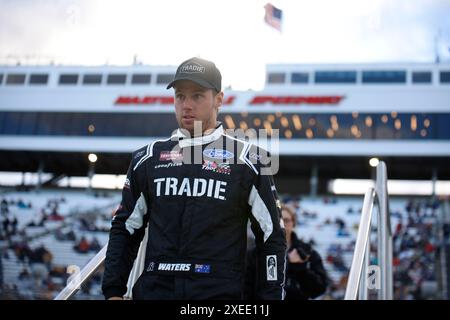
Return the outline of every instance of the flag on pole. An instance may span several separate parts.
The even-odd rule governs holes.
[[[267,24],[281,32],[282,18],[282,10],[279,9],[274,6],[270,3],[268,3],[264,6],[265,10],[265,15],[264,19]]]

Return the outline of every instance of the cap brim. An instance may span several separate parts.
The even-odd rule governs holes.
[[[167,89],[174,87],[174,84],[178,81],[182,80],[186,80],[191,81],[205,88],[212,89],[218,89],[214,87],[214,86],[207,82],[202,79],[194,79],[187,77],[181,77],[172,81],[166,88]]]

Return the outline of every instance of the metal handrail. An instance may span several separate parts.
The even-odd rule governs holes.
[[[70,279],[66,286],[53,300],[67,300],[74,296],[85,282],[89,280],[92,275],[102,266],[105,260],[108,243],[88,262],[88,263],[80,272],[76,272]],[[126,299],[132,299],[132,288],[139,277],[142,273],[144,268],[146,247],[148,236],[148,226],[146,227],[144,239],[141,242],[139,250],[131,271],[127,285],[127,292],[124,297]]]
[[[101,267],[105,259],[107,247],[107,245],[105,245],[88,263],[80,272],[75,272],[71,280],[67,284],[65,288],[53,299],[55,300],[67,300],[77,293],[83,284]]]
[[[358,292],[359,283],[363,269],[363,265],[365,258],[365,252],[367,249],[367,244],[369,241],[370,229],[372,213],[372,209],[374,201],[375,191],[373,187],[368,189],[365,195],[359,228],[353,257],[345,295],[345,301],[350,299],[355,300]]]
[[[367,275],[369,267],[370,249],[370,230],[372,219],[372,215],[373,205],[376,204],[378,208],[378,260],[381,273],[380,286],[378,293],[378,299],[389,300],[393,299],[392,245],[392,236],[387,187],[387,172],[385,163],[380,161],[376,169],[376,181],[375,188],[369,188],[365,194],[357,238],[344,300],[356,300],[359,291],[359,299],[367,299],[368,295]]]
[[[387,182],[387,171],[386,164],[381,161],[377,167],[376,176],[376,197],[378,208],[378,260],[380,264],[381,278],[381,287],[378,293],[378,299],[387,300],[393,300],[393,272],[392,268],[393,264],[393,255],[392,232],[388,197]]]
[[[83,284],[101,267],[104,262],[107,248],[107,243],[88,263],[80,272],[78,266],[72,266],[75,268],[68,267],[68,271],[73,272],[73,276],[69,277],[69,281],[60,293],[58,293],[54,300],[68,300],[78,292]],[[95,212],[102,211],[106,208],[110,208],[115,202],[103,206],[94,208],[93,211]],[[70,215],[75,215],[80,213],[77,211],[73,211]]]

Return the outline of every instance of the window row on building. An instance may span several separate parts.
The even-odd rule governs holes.
[[[265,130],[265,134],[276,136],[285,139],[414,139],[427,139],[450,140],[450,114],[432,114],[398,113],[393,112],[389,114],[356,113],[336,114],[314,114],[280,113],[271,114],[255,113],[224,113],[219,115],[219,119],[224,125],[225,129],[240,129],[244,132],[253,132],[257,135]],[[0,135],[65,136],[122,137],[168,137],[177,127],[175,116],[170,113],[81,113],[59,112],[0,112]]]
[[[362,71],[350,70],[345,70],[335,71],[331,70],[329,71],[301,72],[294,72],[290,73],[282,72],[272,72],[267,74],[267,84],[307,84],[311,83],[320,84],[404,84],[408,83],[417,84],[433,84],[433,71],[411,71],[408,78],[409,73],[404,70],[366,70]],[[86,73],[82,74],[81,73],[62,73],[58,75],[57,84],[63,86],[88,85],[148,85],[152,84],[161,85],[167,85],[173,78],[173,73],[160,73],[156,74],[146,73],[135,73],[131,74],[123,73],[113,73],[109,74],[95,73]],[[0,73],[0,85],[12,86],[23,85],[48,85],[50,76],[48,73],[33,73],[29,74],[25,73],[14,72],[12,73]],[[436,82],[443,84],[450,84],[450,70],[438,71]]]
[[[153,83],[154,80],[157,85],[167,85],[173,78],[173,74],[165,73],[156,74],[156,80],[152,79],[153,74],[147,73],[135,73],[131,74],[121,73],[104,74],[100,73],[87,73],[83,74],[73,73],[63,73],[58,75],[57,85],[63,85],[72,86],[81,84],[82,85],[100,85],[104,84],[109,85],[125,85],[129,84],[134,85],[148,85]],[[6,74],[0,73],[0,85],[17,85],[48,85],[50,75],[46,73],[33,73],[29,74],[23,73],[8,73]]]
[[[286,73],[284,72],[279,72],[267,73],[267,84],[284,84],[288,83],[295,84],[306,84],[310,83],[323,84],[354,84],[358,83],[369,84],[404,84],[408,83],[417,84],[433,84],[433,71],[410,71],[410,80],[408,80],[408,72],[404,70],[364,70],[362,71],[350,70],[331,71],[299,72]],[[444,84],[450,84],[450,70],[438,72],[438,82]]]

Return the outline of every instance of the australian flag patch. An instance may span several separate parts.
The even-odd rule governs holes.
[[[195,264],[194,272],[197,273],[210,273],[210,265],[204,264]]]

